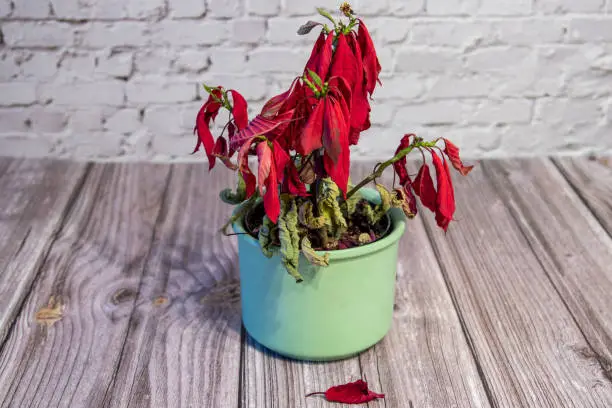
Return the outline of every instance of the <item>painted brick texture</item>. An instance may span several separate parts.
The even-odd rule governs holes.
[[[318,5],[334,10],[341,2],[328,0],[0,0],[0,155],[63,157],[102,160],[205,160],[203,155],[190,156],[194,144],[193,121],[203,98],[202,81],[239,89],[249,101],[251,113],[258,111],[265,100],[287,87],[307,60],[316,32],[302,38],[294,33],[305,20],[319,18],[314,10]],[[354,159],[380,159],[390,155],[403,133],[414,132],[426,138],[446,136],[458,142],[467,158],[569,154],[612,153],[612,0],[353,0],[353,8],[365,18],[380,54],[383,86],[374,93],[371,129],[362,136],[362,144],[353,150]]]

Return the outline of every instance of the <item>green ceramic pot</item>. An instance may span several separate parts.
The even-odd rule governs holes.
[[[342,250],[330,251],[330,263],[328,267],[314,267],[301,255],[298,268],[305,281],[297,283],[282,266],[277,251],[271,259],[262,254],[258,241],[248,234],[237,235],[238,239],[242,316],[244,326],[251,337],[264,346],[284,356],[296,359],[318,361],[343,359],[355,355],[379,342],[389,330],[392,322],[398,247],[398,243],[405,229],[405,217],[401,211],[393,209],[389,212],[391,220],[391,231],[384,238],[364,246]],[[379,202],[381,196],[373,189],[361,189],[362,196],[372,202]],[[245,229],[241,218],[233,226],[235,233],[244,233]]]

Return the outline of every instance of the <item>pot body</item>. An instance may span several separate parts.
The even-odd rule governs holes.
[[[300,254],[299,270],[305,281],[298,283],[287,272],[282,265],[277,250],[271,259],[262,254],[258,241],[248,234],[237,235],[238,239],[242,315],[243,323],[248,334],[262,345],[282,355],[296,359],[318,361],[343,359],[353,356],[379,342],[390,329],[393,315],[394,293],[397,264],[398,244],[405,229],[405,217],[401,211],[392,208],[389,214],[392,222],[390,234],[375,242],[361,247],[330,251],[330,264],[326,267],[313,266]],[[361,189],[362,196],[374,203],[380,199],[377,192],[371,189]],[[235,233],[245,232],[241,219],[233,225]]]

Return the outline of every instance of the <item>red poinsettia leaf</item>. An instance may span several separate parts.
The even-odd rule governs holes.
[[[332,64],[331,63],[330,77],[342,77],[346,82],[348,86],[352,89],[361,78],[361,72],[359,72],[356,58],[347,41],[347,35],[341,34],[337,37],[337,42]]]
[[[295,78],[288,90],[280,94],[275,96],[268,100],[262,109],[261,114],[264,118],[268,119],[272,119],[280,113],[289,110],[293,109],[293,107],[289,107],[287,110],[287,105],[293,101],[293,105],[295,105],[296,97],[296,92],[298,92],[301,87],[300,82],[297,80],[300,78]]]
[[[215,143],[213,151],[213,156],[219,159],[223,162],[226,167],[232,170],[236,170],[238,167],[236,164],[232,163],[228,155],[227,144],[226,139],[222,136],[220,136]]]
[[[294,163],[291,160],[286,167],[286,175],[284,179],[283,187],[283,191],[291,194],[297,196],[309,196],[305,185],[300,179],[298,170]]]
[[[376,83],[379,79],[379,75],[381,71],[381,67],[378,59],[374,45],[366,26],[360,18],[357,37],[361,50],[366,79],[366,90],[371,95],[375,89]]]
[[[344,110],[339,101],[332,97],[326,98],[325,110],[323,117],[323,129],[322,138],[323,146],[327,154],[335,164],[337,162],[342,150],[345,150],[344,142],[348,146],[348,134],[349,128],[348,119],[344,115]]]
[[[436,212],[436,197],[437,195],[428,165],[425,162],[421,167],[412,185],[414,192],[419,196],[421,201],[424,206],[433,212]]]
[[[371,109],[367,95],[367,91],[365,85],[364,68],[362,62],[361,50],[354,32],[351,32],[347,37],[348,43],[355,56],[355,60],[357,72],[354,86],[352,92],[351,117],[351,136],[349,140],[350,144],[357,144],[361,132],[366,130],[371,126],[369,117]]]
[[[247,198],[251,197],[255,193],[256,185],[256,180],[255,176],[249,168],[248,159],[249,152],[254,138],[253,136],[243,144],[240,148],[237,161],[238,161],[239,170],[245,182],[246,188],[246,194]]]
[[[404,185],[409,178],[408,173],[406,167],[406,161],[407,163],[406,155],[393,164],[394,169],[399,178],[399,184]],[[415,135],[411,134],[405,134],[401,140],[399,145],[395,152],[395,156],[402,150],[410,146],[410,138]]]
[[[228,132],[228,138],[230,142],[230,146],[231,144],[231,142],[234,137],[236,130],[236,126],[232,123],[234,122],[229,122],[227,126]],[[236,150],[230,148],[228,156],[231,157],[232,157]]]
[[[443,139],[445,143],[445,147],[444,152],[448,157],[450,159],[451,163],[456,170],[460,172],[464,177],[473,169],[474,165],[465,166],[460,158],[459,153],[459,148],[452,143],[447,139]]]
[[[213,95],[219,99],[221,96],[221,88],[217,87],[200,109],[196,117],[196,124],[194,128],[194,133],[197,133],[198,140],[192,154],[197,152],[202,144],[203,145],[209,162],[209,171],[215,166],[215,157],[213,153],[215,142],[209,127],[210,126],[210,122],[214,120],[221,106],[214,98]]]
[[[322,138],[324,115],[327,102],[326,98],[318,102],[304,127],[300,137],[297,142],[296,149],[302,155],[310,154],[312,151],[322,147]]]
[[[325,395],[326,400],[332,402],[337,402],[349,404],[360,404],[369,402],[378,398],[385,398],[384,394],[375,393],[369,389],[367,383],[361,379],[354,382],[332,387],[328,389],[325,393],[320,393],[320,392],[308,394],[307,397],[312,395],[321,394]]]
[[[333,50],[332,47],[334,36],[333,32],[329,33],[326,38],[326,34],[322,31],[317,39],[305,68],[305,74],[309,70],[315,72],[324,82],[327,76],[332,59]]]
[[[433,163],[436,169],[437,181],[436,211],[436,221],[439,227],[446,231],[451,220],[452,220],[455,209],[454,191],[447,162],[440,159],[436,153],[432,151],[432,155]]]
[[[256,148],[258,159],[258,171],[257,182],[260,193],[263,196],[265,192],[264,189],[265,184],[270,174],[273,163],[273,156],[272,151],[268,145],[267,140],[262,142],[258,143]]]
[[[343,132],[339,135],[344,138],[339,141],[340,148],[340,152],[335,162],[326,151],[323,157],[324,166],[325,170],[332,180],[336,183],[343,194],[343,196],[346,196],[347,189],[350,170],[350,151],[348,141],[348,132]]]
[[[235,90],[228,91],[231,93],[233,101],[232,113],[238,130],[244,129],[248,124],[248,120],[247,103],[243,96]]]
[[[277,177],[279,177],[279,183],[282,183],[284,178],[284,172],[285,168],[290,160],[291,160],[289,155],[276,139],[273,143],[273,151],[274,159],[276,170]]]
[[[230,143],[230,148],[237,149],[245,142],[254,136],[264,135],[271,139],[278,133],[283,131],[288,125],[293,115],[293,111],[289,111],[278,115],[272,119],[266,118],[261,115],[257,115],[249,124],[247,127],[236,133]]]

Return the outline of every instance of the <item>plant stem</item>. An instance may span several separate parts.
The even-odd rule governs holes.
[[[377,178],[381,177],[385,169],[389,166],[395,163],[403,158],[408,154],[415,148],[430,147],[434,147],[437,141],[426,142],[421,140],[417,140],[407,147],[398,152],[394,157],[387,161],[379,164],[374,172],[368,176],[360,182],[348,192],[344,201],[346,201],[360,189]]]

